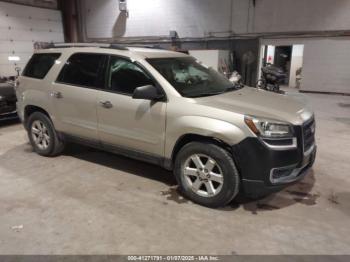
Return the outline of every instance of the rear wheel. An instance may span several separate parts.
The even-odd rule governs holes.
[[[277,93],[281,90],[280,89],[279,84],[274,84],[273,87],[273,91]]]
[[[183,147],[178,154],[175,161],[175,167],[174,172],[183,194],[191,200],[199,204],[210,207],[218,207],[226,205],[229,202],[236,196],[239,190],[239,176],[232,158],[226,150],[214,144],[208,143],[191,142]]]
[[[58,136],[50,119],[43,113],[39,112],[35,112],[29,116],[28,121],[28,136],[31,144],[35,152],[43,156],[54,156],[59,154],[63,151],[64,147],[64,143]]]

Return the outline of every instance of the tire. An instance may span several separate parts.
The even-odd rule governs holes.
[[[27,124],[27,130],[29,139],[34,151],[40,155],[49,157],[50,156],[55,156],[60,154],[64,149],[65,144],[63,140],[59,138],[57,133],[51,121],[48,116],[43,113],[39,112],[35,112],[29,116]]]
[[[213,208],[223,207],[236,197],[239,191],[239,174],[232,158],[226,150],[212,143],[198,142],[192,142],[185,145],[176,156],[174,168],[174,174],[178,182],[180,189],[184,196],[196,203],[205,206]],[[202,166],[202,168],[197,167]]]
[[[267,89],[266,85],[266,81],[263,79],[259,79],[256,84],[256,87],[259,89],[267,90],[265,89]]]
[[[280,91],[280,88],[278,84],[275,84],[273,87],[273,91],[277,93],[281,92]]]

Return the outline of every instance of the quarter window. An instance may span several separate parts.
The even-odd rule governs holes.
[[[62,55],[59,53],[42,53],[38,54],[34,54],[28,63],[23,73],[23,76],[39,79],[43,79],[54,64],[56,59],[57,59]]]
[[[117,57],[111,57],[110,62],[108,80],[108,85],[109,89],[116,92],[125,94],[132,95],[135,89],[141,86],[153,84],[152,79],[145,73],[143,69],[128,60]]]
[[[58,77],[57,81],[61,83],[86,87],[93,87],[91,88],[103,87],[103,65],[104,59],[107,55],[99,54],[76,53],[71,56],[66,63],[63,68]]]

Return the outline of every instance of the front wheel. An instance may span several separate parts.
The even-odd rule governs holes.
[[[232,158],[226,150],[212,143],[207,143],[191,142],[183,147],[178,154],[176,158],[174,172],[181,190],[185,196],[194,202],[205,206],[214,208],[224,206],[234,198],[238,194],[239,188],[239,176],[236,167]]]

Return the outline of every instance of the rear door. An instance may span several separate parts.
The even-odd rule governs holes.
[[[103,54],[81,53],[74,53],[67,61],[63,67],[56,81],[53,85],[51,95],[53,102],[56,120],[55,118],[56,129],[64,133],[84,139],[93,140],[98,140],[97,133],[97,120],[96,105],[98,90],[102,89],[104,85],[104,66],[107,56]]]

